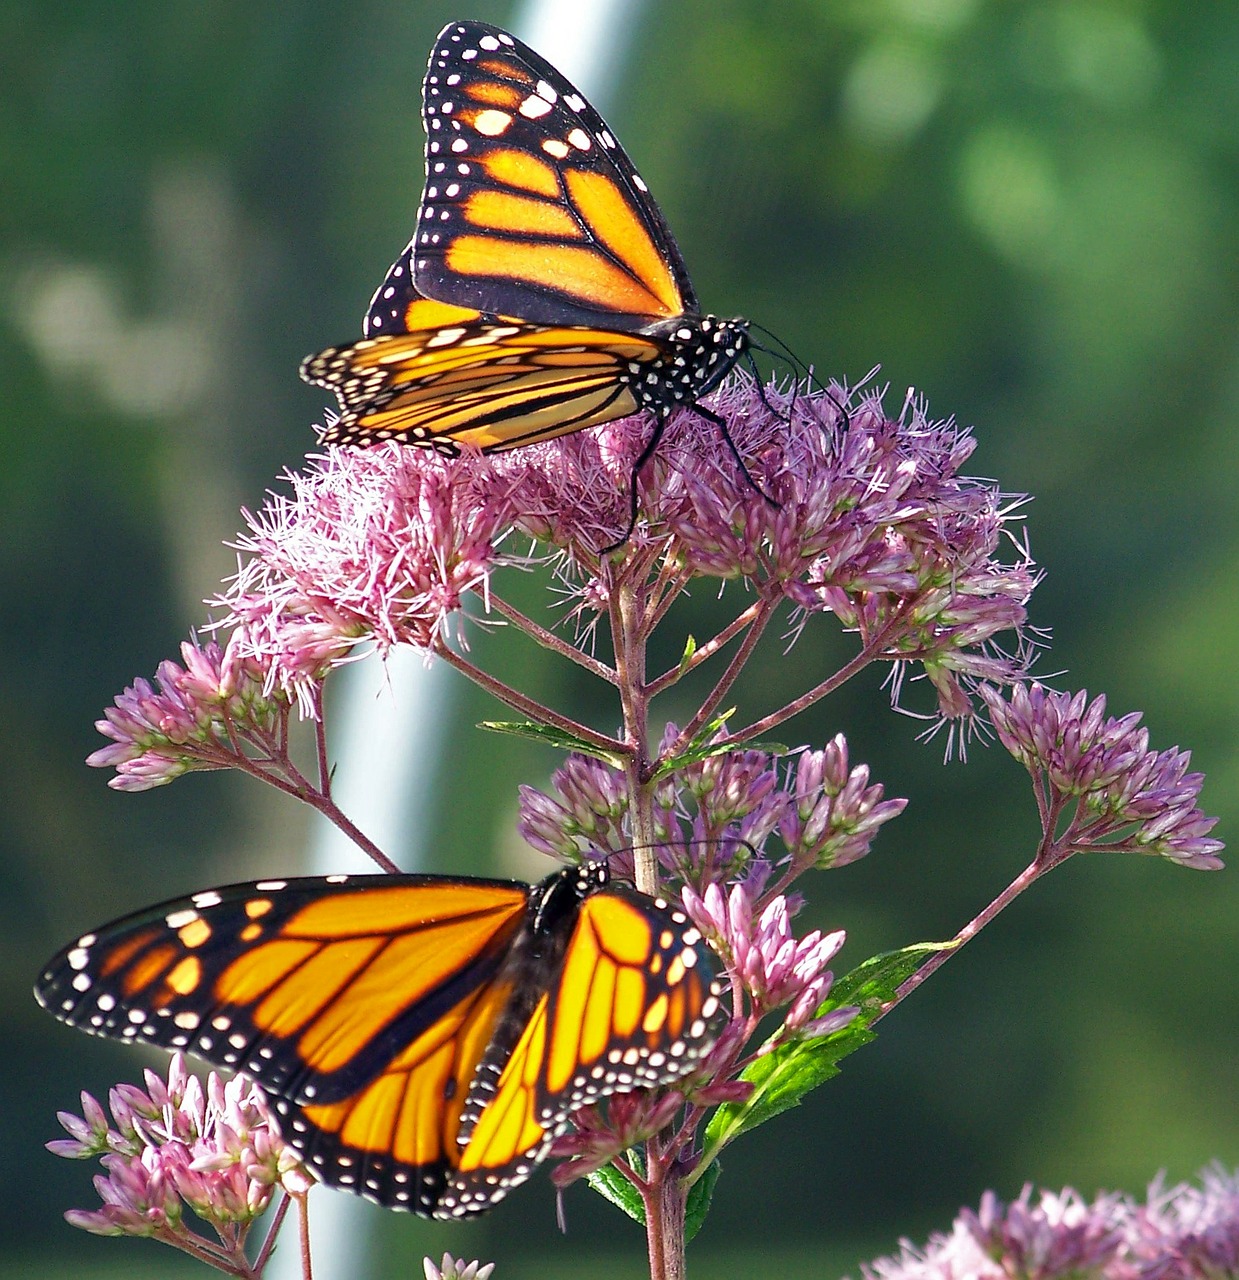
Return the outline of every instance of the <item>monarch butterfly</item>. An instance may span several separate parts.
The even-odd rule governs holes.
[[[605,862],[561,870],[539,884],[417,875],[336,876],[261,881],[208,890],[136,913],[80,938],[50,961],[35,987],[36,999],[59,1019],[92,1034],[186,1050],[218,1066],[243,1070],[267,1090],[284,1132],[324,1183],[424,1216],[456,1219],[485,1211],[528,1177],[577,1109],[609,1094],[670,1083],[690,1073],[715,1041],[724,1018],[717,969],[706,944],[681,911],[610,878]]]
[[[498,28],[467,20],[445,26],[432,49],[423,88],[427,179],[414,236],[370,302],[362,340],[309,356],[300,367],[304,380],[336,392],[342,415],[322,432],[321,442],[360,445],[393,439],[453,454],[463,445],[496,452],[548,439],[649,409],[657,422],[633,470],[632,513],[636,515],[635,476],[655,449],[671,411],[711,391],[748,348],[748,322],[702,314],[679,249],[646,185],[598,113],[562,74],[527,46]],[[721,418],[697,404],[697,412],[725,430]]]

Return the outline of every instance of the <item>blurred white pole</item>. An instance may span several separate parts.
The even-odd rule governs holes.
[[[377,845],[406,871],[421,870],[425,864],[424,836],[433,826],[435,803],[440,793],[434,774],[451,713],[452,672],[440,662],[426,669],[419,654],[397,649],[384,666],[373,660],[356,663],[337,673],[331,739],[336,768],[332,793],[339,805]],[[510,29],[572,80],[601,109],[619,73],[644,0],[521,0],[516,9]],[[373,1214],[354,1196],[320,1189],[311,1198],[310,1224],[315,1280],[358,1280],[366,1275]],[[320,819],[314,823],[307,860],[309,875],[374,870],[373,864],[331,825]],[[287,1237],[266,1271],[268,1280],[301,1280],[292,1220],[282,1234]]]

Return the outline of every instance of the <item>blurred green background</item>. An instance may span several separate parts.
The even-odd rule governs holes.
[[[295,377],[302,355],[355,333],[369,295],[411,232],[421,180],[418,84],[433,35],[461,10],[446,3],[17,3],[0,6],[0,495],[0,857],[0,994],[9,1047],[0,1059],[0,1277],[191,1274],[157,1244],[96,1240],[63,1225],[62,1209],[93,1204],[88,1168],[46,1155],[56,1110],[140,1072],[138,1056],[58,1027],[28,994],[39,963],[77,931],[147,902],[229,879],[297,870],[305,819],[288,801],[234,776],[197,776],[147,795],[120,796],[81,762],[100,742],[91,723],[122,687],[173,653],[233,560],[222,542],[309,446],[324,396]],[[1238,696],[1228,648],[1239,624],[1235,480],[1239,451],[1239,5],[931,0],[677,0],[644,8],[606,112],[667,213],[708,310],[758,318],[825,374],[856,380],[878,363],[895,407],[912,384],[938,414],[976,425],[973,471],[1037,496],[1027,515],[1034,552],[1046,572],[1032,615],[1056,637],[1042,669],[1146,713],[1156,747],[1191,746],[1224,840],[1239,810]],[[1071,863],[1019,902],[900,1011],[837,1081],[730,1152],[711,1219],[693,1250],[695,1276],[838,1275],[907,1235],[919,1240],[990,1186],[1012,1197],[1024,1181],[1139,1190],[1159,1168],[1180,1179],[1214,1158],[1239,1163],[1239,892],[1234,879],[1117,857]],[[1031,795],[1006,753],[975,749],[966,768],[913,741],[921,725],[888,710],[876,671],[785,732],[818,745],[839,729],[908,810],[865,861],[809,884],[808,923],[849,929],[845,962],[915,939],[950,935],[1026,864],[1036,835]],[[384,1244],[369,1276],[410,1276],[423,1248],[499,1259],[498,1277],[642,1274],[639,1232],[581,1187],[567,1195],[569,1235],[559,1236],[545,1176],[475,1226],[446,1228],[372,1210]],[[462,689],[456,727],[433,762],[448,792],[434,835],[436,870],[496,868],[511,836],[516,784],[546,779],[553,754],[471,729],[496,708]],[[475,656],[610,725],[616,716],[593,689],[484,634]],[[765,708],[815,656],[779,666],[777,637],[740,693]],[[478,2],[469,16],[507,23],[509,6]]]

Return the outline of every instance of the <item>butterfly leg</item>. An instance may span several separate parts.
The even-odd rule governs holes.
[[[693,411],[713,424],[719,431],[734,459],[740,472],[748,486],[752,489],[774,508],[778,509],[779,503],[769,495],[754,481],[728,430],[723,418],[700,404],[696,404]]]
[[[630,478],[630,517],[624,532],[618,540],[599,551],[599,556],[606,556],[624,545],[632,537],[638,517],[638,481],[639,473],[655,452],[664,432],[669,413],[659,412],[656,419],[655,427],[632,467]]]

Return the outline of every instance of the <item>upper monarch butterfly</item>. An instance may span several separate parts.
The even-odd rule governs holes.
[[[210,890],[147,909],[87,934],[52,958],[35,986],[36,999],[60,1020],[94,1034],[187,1050],[218,1066],[242,1069],[264,1087],[281,1118],[283,1132],[325,1183],[422,1216],[457,1218],[483,1212],[528,1177],[577,1109],[609,1094],[669,1083],[689,1074],[715,1041],[725,1017],[715,963],[700,934],[677,909],[611,879],[605,862],[558,871],[540,884],[416,875],[334,876],[252,882]]]
[[[501,29],[467,20],[445,26],[433,48],[423,86],[423,118],[426,131],[426,184],[413,237],[370,302],[363,340],[310,355],[301,365],[302,378],[337,393],[342,415],[322,432],[322,442],[356,445],[394,439],[455,454],[463,443],[490,452],[518,447],[650,409],[656,416],[655,428],[633,469],[633,479],[654,450],[671,410],[711,391],[748,348],[748,322],[702,315],[683,260],[656,202],[603,120],[568,80],[536,53]],[[697,411],[722,428],[722,418],[699,406]]]

